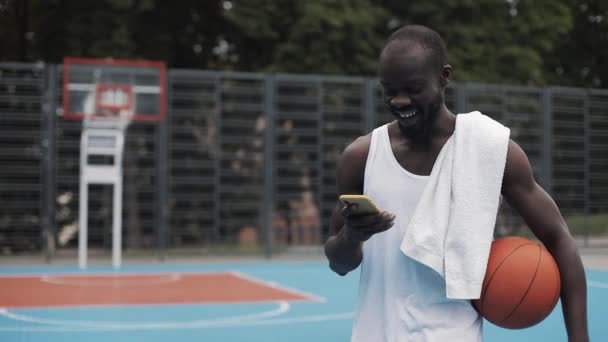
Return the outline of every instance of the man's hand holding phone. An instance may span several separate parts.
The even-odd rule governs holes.
[[[363,195],[341,195],[340,199],[344,206],[341,213],[345,221],[343,229],[347,238],[353,241],[362,242],[367,240],[375,234],[383,232],[391,228],[394,225],[395,215],[378,209],[370,197]]]

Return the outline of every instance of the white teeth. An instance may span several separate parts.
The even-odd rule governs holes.
[[[404,112],[399,112],[399,116],[402,118],[408,118],[412,117],[417,114],[417,111],[415,110],[410,110],[412,111]]]

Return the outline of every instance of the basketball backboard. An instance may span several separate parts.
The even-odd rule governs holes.
[[[69,57],[64,59],[63,72],[63,117],[70,120],[105,121],[111,121],[116,120],[129,122],[134,121],[160,121],[165,117],[166,99],[166,68],[164,62],[128,60],[77,58]]]

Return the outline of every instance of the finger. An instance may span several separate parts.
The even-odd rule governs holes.
[[[355,229],[366,229],[370,227],[378,225],[378,224],[383,221],[377,218],[373,217],[362,217],[357,215],[353,215],[349,217],[348,216],[346,224],[347,222],[347,224]]]
[[[365,227],[374,226],[380,224],[383,222],[391,222],[395,220],[395,216],[386,212],[381,212],[383,213],[372,215],[368,215],[362,216],[354,215],[348,218],[348,224],[354,227],[364,229]]]
[[[345,218],[347,218],[351,216],[353,212],[353,207],[352,209],[353,204],[352,203],[348,203],[343,207],[341,211],[341,215]]]
[[[383,215],[383,217],[390,221],[394,221],[396,217],[397,216],[393,214],[385,211],[380,214]]]
[[[351,228],[355,231],[357,231],[364,234],[371,233],[375,233],[384,231],[388,229],[394,225],[394,222],[390,221],[383,221],[372,225],[362,226],[351,226]]]
[[[392,222],[388,223],[383,226],[376,227],[374,230],[370,230],[362,231],[359,233],[364,237],[364,241],[365,240],[369,239],[373,235],[381,233],[388,230],[395,225]]]
[[[394,222],[389,222],[383,226],[381,226],[380,230],[377,232],[381,232],[386,231],[393,227],[394,226]]]

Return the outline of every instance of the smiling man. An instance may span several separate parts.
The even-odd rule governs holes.
[[[383,87],[385,104],[395,120],[352,142],[344,151],[338,164],[337,183],[339,194],[367,194],[384,210],[377,215],[363,216],[353,215],[352,209],[338,202],[331,218],[332,235],[324,246],[331,270],[343,276],[361,265],[361,272],[358,309],[353,328],[352,341],[482,341],[482,320],[468,300],[446,298],[446,280],[435,271],[403,254],[400,249],[407,225],[415,211],[439,153],[455,131],[457,118],[444,104],[444,92],[453,70],[448,63],[445,44],[437,32],[422,26],[405,26],[390,36],[380,55],[380,81]],[[578,252],[561,215],[553,200],[534,180],[530,164],[523,150],[514,142],[509,141],[500,193],[520,214],[534,233],[554,256],[561,272],[563,313],[570,341],[588,341],[586,310],[586,287],[584,271]]]

